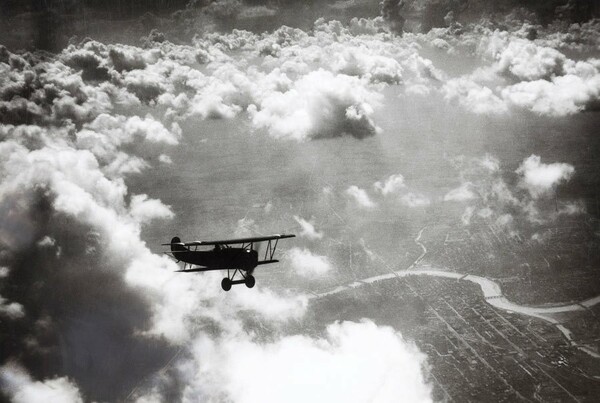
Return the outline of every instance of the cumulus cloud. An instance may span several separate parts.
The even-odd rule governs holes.
[[[297,294],[278,294],[268,289],[263,289],[259,291],[243,288],[235,292],[234,305],[239,309],[246,310],[250,310],[260,315],[267,320],[272,321],[284,322],[293,319],[300,319],[305,313],[308,306],[308,299],[305,295]],[[304,271],[302,275],[307,275]]]
[[[10,363],[0,367],[0,382],[3,390],[7,392],[14,403],[40,403],[45,402],[68,403],[83,403],[83,398],[77,386],[72,381],[65,377],[58,377],[41,381],[34,381],[28,373],[22,368],[15,364]]]
[[[75,134],[76,141],[75,146],[79,149],[89,150],[99,159],[103,166],[103,171],[113,177],[133,173],[138,173],[150,166],[144,157],[153,157],[161,153],[165,146],[172,146],[177,144],[181,135],[181,129],[177,123],[173,123],[169,129],[149,115],[143,118],[136,116],[128,117],[117,115],[100,114],[92,122],[84,124],[82,129]],[[137,151],[134,153],[126,153],[121,150],[124,146]],[[134,154],[143,155],[140,157]]]
[[[402,190],[406,188],[404,181],[404,177],[400,174],[390,175],[384,182],[379,181],[375,182],[374,187],[377,190],[383,195],[385,196],[389,194],[397,193]]]
[[[60,59],[50,60],[38,60],[34,56],[17,69],[11,69],[7,64],[1,64],[0,69],[2,73],[0,101],[0,119],[1,123],[20,124],[38,123],[43,124],[54,123],[59,125],[67,119],[77,123],[91,121],[99,114],[110,111],[116,102],[130,104],[134,102],[129,94],[117,85],[107,82],[85,82],[82,73],[76,71],[77,67],[73,68],[63,63]]]
[[[382,82],[390,84],[399,84],[402,80],[402,68],[399,62],[390,57],[369,54],[368,49],[347,48],[336,54],[332,66],[334,71],[353,76],[364,77],[373,82]]]
[[[421,193],[409,190],[404,178],[401,174],[393,174],[383,181],[378,181],[373,184],[374,189],[384,197],[386,201],[396,201],[403,205],[411,208],[418,207],[423,207],[431,204],[431,200]],[[370,200],[366,192],[362,195],[359,191],[363,189],[359,189],[358,193],[355,189],[352,193],[354,198],[361,205],[368,206],[367,199]],[[350,189],[348,189],[346,194],[350,195]],[[366,196],[365,200],[363,196]]]
[[[109,140],[115,142],[119,142],[115,145],[120,145],[123,143],[131,143],[138,137],[144,140],[154,143],[163,143],[171,145],[176,145],[181,134],[181,130],[178,124],[174,123],[170,130],[166,129],[163,124],[157,121],[149,114],[143,118],[136,116],[129,117],[121,116],[112,116],[105,114],[97,116],[93,121],[88,124],[84,125],[84,128],[106,134]]]
[[[460,186],[448,192],[444,197],[444,201],[452,201],[468,204],[460,218],[465,225],[470,225],[474,220],[482,219],[500,226],[519,226],[525,223],[539,225],[557,220],[561,216],[581,214],[584,210],[580,201],[570,200],[562,202],[560,210],[555,203],[546,203],[559,185],[571,179],[575,171],[571,165],[563,163],[543,164],[539,156],[533,155],[523,160],[514,173],[502,170],[498,160],[488,154],[481,158],[463,159],[456,160],[463,183]],[[507,180],[512,175],[513,179]]]
[[[323,275],[329,272],[333,268],[327,257],[314,254],[309,250],[296,247],[294,247],[287,252],[287,259],[296,273],[304,277],[313,278],[313,277]]]
[[[431,201],[424,195],[412,192],[409,192],[401,198],[402,203],[407,206],[412,208],[413,207],[422,207],[431,204]]]
[[[7,300],[0,295],[0,315],[5,316],[11,319],[17,319],[25,316],[25,311],[23,305],[15,302],[7,302]]]
[[[400,334],[388,327],[380,327],[369,321],[358,322],[342,322],[329,325],[323,338],[314,338],[300,335],[284,337],[268,343],[256,343],[242,338],[226,340],[216,344],[203,339],[196,343],[194,350],[198,357],[194,364],[180,369],[189,373],[191,386],[185,390],[184,399],[193,400],[209,387],[212,395],[238,402],[276,402],[337,401],[358,402],[371,401],[382,402],[400,400],[410,402],[430,402],[430,388],[422,374],[424,356],[402,338]],[[247,377],[248,373],[261,374],[257,377]]]
[[[175,348],[199,337],[218,337],[201,329],[200,322],[227,334],[239,334],[243,315],[253,315],[269,323],[301,318],[306,308],[308,299],[301,295],[283,295],[264,289],[243,290],[228,298],[211,282],[199,276],[185,277],[172,272],[177,268],[174,263],[150,252],[140,238],[141,226],[152,219],[171,217],[172,212],[160,202],[143,195],[129,195],[122,177],[110,177],[103,170],[104,163],[88,150],[75,148],[76,144],[68,141],[69,132],[57,132],[65,137],[49,138],[50,144],[30,150],[13,139],[0,143],[1,164],[0,211],[2,222],[13,223],[0,229],[2,259],[9,257],[9,268],[2,269],[3,285],[9,284],[1,302],[3,320],[10,320],[13,331],[8,337],[13,349],[3,360],[25,358],[41,378],[40,382],[18,383],[10,393],[14,400],[23,395],[29,402],[33,393],[44,393],[49,386],[75,393],[64,376],[71,377],[90,399],[113,400],[125,395],[143,379],[150,379],[175,353]],[[62,253],[56,254],[53,248],[62,248]],[[58,399],[61,395],[48,395]]]
[[[2,146],[2,184],[0,188],[0,211],[7,212],[7,207],[18,201],[19,209],[9,208],[10,220],[16,220],[16,231],[7,234],[3,227],[0,235],[3,257],[10,257],[11,270],[3,283],[11,285],[2,296],[23,306],[25,315],[13,315],[11,339],[13,350],[4,359],[25,357],[29,365],[45,361],[45,365],[35,368],[38,376],[53,376],[58,373],[75,378],[92,398],[112,399],[139,380],[141,373],[152,373],[171,351],[164,341],[153,341],[135,336],[136,331],[152,318],[152,308],[147,305],[145,296],[126,284],[123,277],[131,260],[147,252],[139,237],[139,224],[128,218],[129,209],[125,201],[126,189],[121,179],[109,179],[102,173],[98,162],[89,151],[70,148],[45,148],[29,151],[23,147],[5,142]],[[141,372],[125,370],[124,361],[140,364]],[[122,357],[125,361],[104,359],[107,350]],[[45,240],[51,238],[62,251],[56,254]],[[87,356],[92,364],[81,367],[79,360]]]
[[[575,74],[569,74],[552,78],[552,81],[540,80],[518,83],[502,89],[502,95],[505,100],[514,106],[525,108],[543,115],[562,116],[573,114],[591,108],[595,108],[600,98],[600,74],[596,67],[592,67],[593,71],[590,75],[582,76]]]
[[[139,69],[144,69],[147,65],[147,64],[156,62],[159,56],[157,51],[153,49],[151,50],[143,50],[134,46],[118,45],[113,45],[108,47],[108,57],[116,71],[127,71]]]
[[[371,119],[375,108],[379,104],[380,98],[379,94],[367,88],[360,79],[344,75],[336,75],[324,70],[319,70],[310,73],[296,81],[292,87],[286,92],[273,92],[263,99],[257,106],[249,109],[252,122],[257,128],[265,128],[274,136],[278,138],[288,138],[299,140],[318,138],[336,137],[347,134],[357,138],[363,138],[374,135],[380,130]]]
[[[313,223],[302,218],[298,216],[293,216],[294,220],[300,225],[302,229],[299,236],[305,237],[311,240],[323,239],[323,234],[316,230]]]
[[[524,37],[528,27],[520,25],[518,30],[494,30],[478,25],[471,26],[469,32],[464,32],[460,44],[449,30],[431,31],[427,40],[448,40],[453,44],[451,49],[455,52],[466,44],[472,44],[476,53],[481,57],[485,65],[476,69],[471,73],[447,80],[440,89],[447,101],[456,103],[465,109],[478,114],[495,115],[506,114],[513,110],[527,110],[538,114],[550,116],[562,116],[574,114],[586,110],[595,110],[600,99],[600,75],[597,59],[577,60],[583,56],[575,54],[572,59],[568,57],[557,48],[565,44],[566,39],[546,39],[533,41]],[[436,38],[436,32],[442,36]]]
[[[160,154],[158,158],[159,162],[160,162],[164,164],[172,164],[173,162],[170,156],[169,156],[165,154]]]
[[[461,78],[449,80],[444,86],[442,90],[446,99],[451,102],[458,102],[458,104],[467,110],[479,114],[502,114],[507,112],[507,107],[503,101],[489,88],[481,85],[467,78],[461,77]]]
[[[537,45],[531,41],[524,39],[516,38],[511,40],[505,48],[495,56],[497,60],[496,68],[500,74],[509,74],[517,79],[522,80],[530,81],[542,79],[547,79],[564,74],[564,65],[567,59],[563,54],[552,48]]]
[[[534,199],[553,193],[556,188],[559,184],[570,180],[575,171],[574,167],[569,164],[563,163],[556,163],[546,164],[541,162],[541,158],[536,155],[531,155],[522,162],[516,172],[521,176],[520,185],[528,191]]]
[[[164,205],[160,200],[147,198],[149,197],[144,194],[132,196],[130,203],[130,214],[135,220],[141,223],[149,222],[150,220],[159,218],[163,219],[172,218],[174,215],[170,208]]]
[[[469,182],[465,182],[458,187],[449,191],[444,197],[444,201],[461,201],[470,200],[477,197],[475,193],[472,190],[474,185]]]
[[[335,21],[317,20],[312,32],[283,27],[273,32],[259,35],[237,30],[227,34],[208,34],[196,38],[191,45],[176,45],[167,41],[154,42],[147,48],[117,44],[107,45],[89,40],[68,46],[42,70],[32,69],[25,59],[20,70],[11,69],[6,79],[11,85],[2,86],[6,92],[0,101],[0,116],[6,122],[15,124],[70,119],[75,123],[89,122],[119,106],[161,105],[166,107],[165,116],[167,122],[195,115],[205,119],[232,118],[247,111],[254,128],[265,129],[274,137],[300,140],[347,135],[362,138],[376,134],[380,130],[374,119],[374,111],[380,106],[382,86],[405,83],[407,88],[426,87],[431,80],[438,80],[438,74],[430,61],[419,56],[415,48],[404,42],[395,41],[385,29],[381,19],[368,20],[354,18],[347,26]],[[265,55],[259,66],[244,62]],[[233,57],[227,53],[233,50],[241,53]],[[205,64],[207,69],[198,69],[197,63]]]
[[[372,201],[368,194],[364,189],[360,188],[355,185],[352,185],[346,189],[345,193],[347,197],[351,200],[358,206],[362,208],[372,209],[377,205]]]

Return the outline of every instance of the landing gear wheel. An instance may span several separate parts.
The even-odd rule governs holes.
[[[231,288],[232,284],[230,279],[228,278],[223,278],[222,283],[221,281],[221,286],[224,291],[229,291]]]
[[[248,288],[253,288],[255,284],[255,278],[251,275],[247,275],[244,282],[245,284]]]

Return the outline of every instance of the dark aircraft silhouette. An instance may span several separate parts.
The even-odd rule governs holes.
[[[171,242],[162,245],[170,247],[170,252],[164,252],[179,262],[184,262],[184,268],[177,272],[200,272],[212,270],[227,270],[227,276],[221,282],[222,289],[228,292],[233,284],[244,284],[249,288],[255,287],[255,279],[252,274],[256,266],[279,262],[273,259],[277,245],[279,239],[295,237],[295,235],[282,235],[277,234],[268,236],[214,241],[196,241],[184,243],[177,237],[172,238]],[[262,242],[267,242],[266,248],[263,259],[259,261],[259,253],[254,246]],[[197,250],[203,246],[212,246],[215,248],[208,250]],[[239,272],[241,279],[234,279]],[[230,245],[242,245],[234,248]]]

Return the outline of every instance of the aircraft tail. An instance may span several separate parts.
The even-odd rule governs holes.
[[[179,237],[173,237],[171,241],[171,251],[174,252],[188,251],[188,250],[184,245],[178,244],[182,242],[181,241]]]

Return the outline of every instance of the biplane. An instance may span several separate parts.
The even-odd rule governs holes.
[[[177,271],[186,273],[216,270],[227,270],[227,276],[221,281],[221,287],[228,292],[234,284],[244,284],[249,288],[254,287],[255,283],[253,272],[257,266],[279,262],[274,257],[279,239],[291,238],[296,236],[291,234],[276,234],[268,236],[212,241],[204,241],[182,242],[179,237],[173,237],[170,243],[161,244],[165,246],[170,246],[170,251],[164,252],[178,262],[184,262],[183,269]],[[258,247],[263,242],[267,242],[264,254],[259,253]],[[213,247],[208,250],[200,250],[201,247]]]

